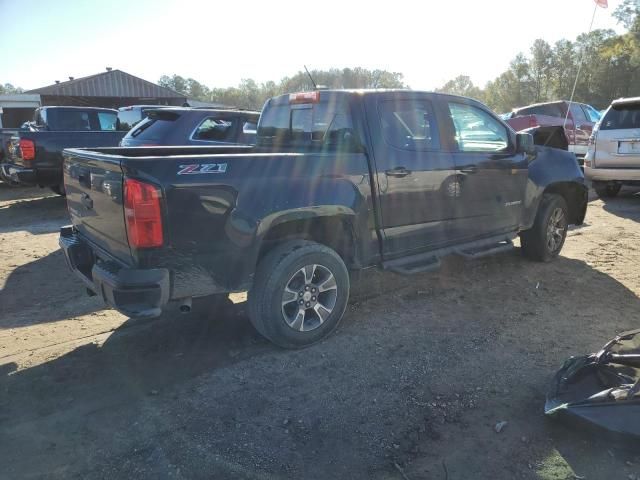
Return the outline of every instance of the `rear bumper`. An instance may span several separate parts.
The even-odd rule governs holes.
[[[60,169],[56,168],[27,168],[20,165],[9,163],[2,163],[0,166],[0,175],[4,180],[29,186],[41,186],[46,187],[62,185],[62,174]]]
[[[605,168],[596,168],[585,166],[584,171],[585,178],[592,181],[616,181],[624,183],[627,182],[636,182],[640,181],[640,168],[636,169],[626,168],[613,168],[609,169]]]
[[[68,265],[80,280],[92,291],[101,296],[106,303],[125,315],[135,318],[147,318],[159,316],[163,307],[168,302],[170,293],[170,277],[168,269],[134,269],[128,268],[98,249],[83,238],[71,226],[61,227],[60,233],[59,244],[63,251]]]
[[[37,185],[37,178],[35,169],[24,168],[13,164],[4,163],[0,165],[0,176],[5,180],[10,182],[23,184],[26,185]]]

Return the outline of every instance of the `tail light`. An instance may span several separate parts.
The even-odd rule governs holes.
[[[19,142],[20,155],[23,161],[27,161],[29,162],[35,160],[35,144],[32,140],[24,139],[20,139]]]
[[[127,233],[130,246],[136,248],[149,248],[163,246],[163,231],[160,201],[160,191],[153,185],[133,179],[125,179],[124,188],[124,208]]]

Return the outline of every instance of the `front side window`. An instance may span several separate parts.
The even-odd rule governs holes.
[[[223,142],[232,142],[233,128],[233,123],[229,120],[210,118],[206,118],[197,128],[192,137],[193,140]]]
[[[597,123],[601,119],[601,115],[599,111],[589,105],[583,105],[583,108],[585,111],[589,120],[593,123]]]
[[[100,130],[103,131],[107,130],[108,131],[116,130],[117,118],[117,114],[109,112],[99,112],[97,114],[100,127]]]
[[[572,116],[575,123],[578,124],[584,123],[588,121],[586,116],[580,105],[575,103],[571,103],[570,106],[570,111]]]
[[[439,140],[435,122],[435,117],[430,102],[423,100],[392,100],[382,102],[379,106],[379,113],[383,136],[386,142],[393,147],[406,150],[435,150],[440,148]]]
[[[499,152],[508,148],[509,144],[509,136],[507,128],[495,118],[485,111],[475,106],[453,102],[449,102],[448,105],[451,118],[455,128],[455,138],[459,151],[468,152]]]

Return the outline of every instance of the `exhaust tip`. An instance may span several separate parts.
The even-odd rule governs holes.
[[[179,307],[179,311],[184,314],[191,312],[192,306],[192,299],[188,298],[183,300]]]

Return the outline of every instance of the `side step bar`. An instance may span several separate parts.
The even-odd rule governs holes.
[[[517,235],[511,234],[492,237],[455,246],[443,248],[424,253],[417,254],[392,260],[383,261],[382,265],[383,269],[400,274],[407,275],[432,271],[438,269],[441,265],[441,258],[450,255],[458,255],[467,259],[476,259],[513,249],[513,239]]]

